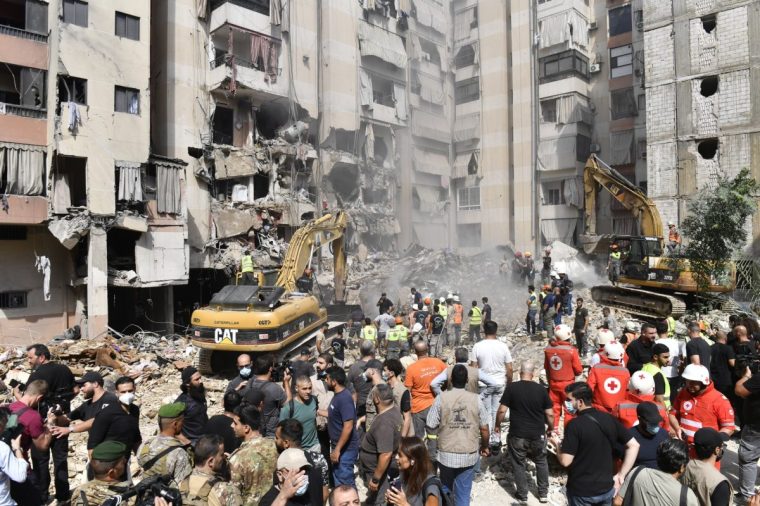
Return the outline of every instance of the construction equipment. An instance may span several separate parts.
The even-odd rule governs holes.
[[[736,271],[734,263],[730,263],[727,272],[719,279],[712,279],[705,291],[700,289],[692,273],[689,261],[676,255],[664,256],[665,248],[662,219],[655,205],[642,190],[632,184],[623,176],[592,154],[587,161],[584,172],[585,214],[585,234],[580,237],[585,253],[607,256],[611,244],[617,244],[621,253],[620,266],[620,275],[617,286],[605,285],[593,287],[591,291],[593,300],[606,306],[614,307],[645,318],[661,319],[671,315],[676,319],[685,313],[687,306],[699,300],[716,299],[715,294],[727,293],[734,290],[736,282]],[[596,193],[600,185],[625,208],[631,211],[637,223],[638,235],[597,235]]]
[[[316,332],[328,319],[328,312],[315,295],[297,291],[297,280],[311,264],[314,253],[327,244],[331,244],[334,261],[335,302],[339,304],[345,302],[346,261],[344,236],[347,224],[347,216],[341,211],[334,214],[328,214],[307,223],[296,231],[291,240],[274,286],[228,285],[213,296],[208,306],[193,311],[190,332],[192,342],[199,350],[195,366],[203,373],[209,373],[220,368],[225,361],[216,358],[218,351],[255,353],[270,352],[279,360],[286,360],[291,353],[313,340]]]

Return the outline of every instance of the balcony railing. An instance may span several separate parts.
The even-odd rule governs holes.
[[[47,43],[48,39],[47,35],[29,31],[22,29],[5,25],[0,25],[0,34],[2,34],[31,40],[42,43]]]
[[[4,113],[10,115],[39,119],[44,119],[47,117],[47,113],[46,109],[41,109],[20,105],[0,103],[0,113]]]
[[[234,56],[234,63],[239,67],[243,67],[252,69],[263,72],[266,70],[264,66],[257,62],[252,62],[249,60],[238,56]],[[224,54],[216,58],[210,62],[210,67],[212,70],[225,64],[230,65],[233,58],[226,54]],[[279,76],[282,74],[282,68],[279,67],[275,69],[269,69],[269,73]]]
[[[270,0],[212,0],[211,5],[212,10],[226,3],[230,3],[268,16],[270,12]]]

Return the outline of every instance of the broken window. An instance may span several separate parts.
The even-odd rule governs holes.
[[[457,224],[457,243],[459,247],[466,247],[477,248],[481,247],[482,238],[481,223],[473,223],[471,224]]]
[[[703,28],[706,33],[711,33],[715,29],[717,22],[716,14],[713,14],[702,17],[701,20]]]
[[[135,244],[142,234],[140,232],[114,227],[107,230],[107,261],[109,269],[124,270],[135,270],[136,265],[135,258]]]
[[[355,153],[356,145],[356,138],[357,132],[339,129],[335,131],[335,149],[340,150],[351,153]]]
[[[140,40],[140,19],[141,18],[117,11],[115,14],[115,36],[123,37],[134,40]]]
[[[59,104],[64,103],[73,102],[80,105],[87,105],[87,80],[70,76],[58,75],[58,98]]]
[[[434,43],[421,37],[419,38],[420,48],[423,54],[422,55],[422,59],[430,62],[439,66],[441,65],[441,60],[439,51],[438,46]]]
[[[87,180],[86,176],[87,158],[58,155],[56,155],[53,161],[53,208],[55,213],[60,214],[66,214],[71,207],[87,207]]]
[[[475,50],[473,44],[469,44],[462,47],[457,53],[455,60],[455,64],[457,69],[464,68],[473,65],[475,62]]]
[[[709,97],[717,93],[719,85],[719,76],[709,76],[702,79],[700,86],[700,91],[701,95],[705,97]]]
[[[45,117],[45,115],[36,113],[32,109],[42,111],[46,109],[45,91],[46,87],[46,72],[42,70],[7,64],[3,64],[0,68],[0,102],[24,107],[6,108],[5,113],[33,117]]]
[[[48,3],[39,1],[40,0],[12,1],[5,0],[0,3],[0,25],[7,26],[30,32],[47,35],[48,30],[47,17]]]
[[[609,33],[610,37],[633,31],[632,30],[631,5],[630,4],[609,10]]]
[[[588,158],[590,154],[591,142],[591,138],[583,135],[576,135],[576,160],[580,162],[585,162]]]
[[[615,120],[623,118],[632,117],[638,115],[638,105],[635,98],[633,88],[626,88],[624,89],[616,90],[611,92],[611,119]]]
[[[557,123],[557,105],[558,99],[552,99],[544,100],[540,102],[541,110],[541,121],[548,123]]]
[[[625,76],[632,75],[633,71],[633,56],[632,45],[628,44],[620,47],[610,49],[610,77],[614,79],[615,78]]]
[[[540,78],[542,83],[550,82],[564,77],[568,75],[576,75],[588,81],[588,59],[579,52],[575,50],[571,50],[560,53],[544,57],[539,60],[539,64]]]
[[[0,309],[18,309],[27,307],[27,296],[28,292],[24,291],[9,291],[5,292],[0,292]]]
[[[719,147],[719,142],[717,138],[711,138],[703,140],[698,143],[697,149],[700,155],[704,159],[709,160],[713,159],[716,155]]]
[[[479,210],[481,205],[480,200],[480,186],[473,186],[471,187],[467,187],[459,188],[457,198],[457,202],[458,210],[462,211],[471,210]]]
[[[27,227],[23,226],[7,225],[0,225],[0,241],[7,241],[12,240],[25,241],[27,238]]]
[[[459,104],[471,102],[480,99],[479,78],[478,76],[455,83],[455,103]]]
[[[645,94],[642,94],[638,95],[638,110],[643,113],[646,109],[646,96]]]
[[[233,145],[234,123],[234,111],[229,108],[217,106],[214,112],[213,119],[213,142],[216,144]]]
[[[386,79],[376,75],[370,74],[372,85],[373,101],[374,103],[390,107],[395,107],[394,96],[394,83],[392,80]]]
[[[73,24],[84,27],[88,27],[88,3],[81,0],[63,0],[63,22]]]
[[[139,90],[120,86],[115,86],[115,95],[114,110],[117,112],[121,112],[138,115],[140,112],[140,94]]]

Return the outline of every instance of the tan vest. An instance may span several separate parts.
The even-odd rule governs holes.
[[[468,374],[468,378],[467,382],[465,386],[465,390],[472,393],[479,394],[479,369],[468,365],[466,365],[467,370]],[[452,386],[451,381],[452,373],[454,366],[450,366],[447,370],[447,390],[452,390]]]
[[[724,481],[728,481],[726,477],[711,464],[698,460],[694,459],[689,461],[685,471],[681,479],[682,483],[690,488],[699,499],[700,504],[705,505],[710,505],[710,496],[718,485]],[[729,497],[733,496],[733,490],[729,480],[730,493]]]
[[[438,431],[438,450],[444,452],[466,454],[477,452],[479,448],[480,432],[479,398],[477,394],[461,389],[456,389],[441,393],[441,419]]]
[[[393,394],[395,406],[401,411],[401,400],[403,395],[407,390],[402,381],[397,381],[395,387],[392,387]],[[410,437],[414,436],[414,427],[412,423],[410,426],[410,433],[406,436]],[[403,417],[403,411],[402,414]]]

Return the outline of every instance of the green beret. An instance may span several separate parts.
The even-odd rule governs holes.
[[[93,459],[105,462],[110,462],[115,461],[127,455],[128,450],[126,445],[124,443],[116,441],[106,441],[101,443],[94,448],[92,452],[92,459]]]
[[[184,414],[186,409],[186,404],[182,402],[177,402],[173,403],[164,405],[159,409],[158,416],[162,418],[176,418]]]

